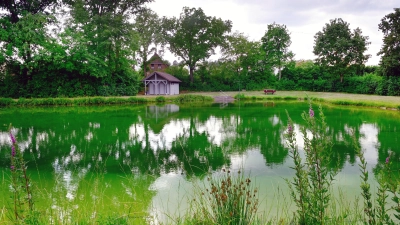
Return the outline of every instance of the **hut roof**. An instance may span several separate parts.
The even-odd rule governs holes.
[[[147,80],[156,74],[162,77],[168,81],[173,82],[181,82],[181,81],[172,75],[168,74],[168,73],[156,71],[152,73],[142,80],[143,81]]]

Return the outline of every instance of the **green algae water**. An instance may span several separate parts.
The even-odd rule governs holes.
[[[0,108],[0,219],[5,219],[12,215],[12,194],[10,190],[10,168],[11,146],[8,129],[10,125],[27,162],[27,168],[33,184],[35,208],[49,216],[49,222],[70,223],[86,217],[100,222],[107,216],[125,216],[135,223],[147,223],[168,222],[171,217],[183,215],[190,206],[189,202],[196,187],[208,174],[218,173],[223,167],[235,171],[241,169],[253,179],[259,189],[261,213],[274,215],[283,211],[278,207],[285,207],[287,215],[291,216],[294,209],[289,196],[285,179],[290,179],[295,174],[290,167],[294,165],[285,146],[284,134],[287,123],[286,109],[292,118],[300,150],[304,147],[299,129],[303,124],[301,113],[308,110],[308,102],[280,102],[242,103],[232,104],[152,105],[86,107],[18,108]],[[344,199],[356,201],[361,192],[357,153],[352,145],[352,131],[363,150],[367,161],[372,191],[376,190],[375,177],[384,164],[387,157],[391,153],[392,169],[398,177],[400,149],[400,112],[375,109],[323,106],[329,133],[334,142],[334,153],[332,163],[328,166],[339,171],[334,184],[333,191],[342,195]]]

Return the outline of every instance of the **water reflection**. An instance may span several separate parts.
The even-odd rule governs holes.
[[[291,164],[283,136],[287,118],[285,110],[288,110],[293,121],[299,147],[304,148],[299,128],[305,125],[299,114],[308,107],[306,103],[292,104],[277,103],[272,107],[266,107],[262,104],[246,104],[239,105],[231,104],[221,109],[219,105],[197,106],[160,105],[127,107],[75,108],[62,108],[6,109],[1,111],[0,124],[13,124],[13,131],[28,162],[28,168],[33,173],[37,171],[47,176],[40,179],[55,182],[54,189],[61,188],[69,201],[78,201],[81,190],[90,187],[87,183],[96,173],[112,175],[104,184],[103,189],[118,190],[132,198],[137,198],[127,182],[120,179],[121,176],[130,175],[139,176],[152,175],[142,190],[163,190],[172,179],[188,182],[189,177],[203,177],[209,172],[225,167],[236,167],[243,165],[259,177],[274,175],[279,178],[291,175],[290,168]],[[394,171],[398,171],[400,153],[399,116],[398,112],[391,112],[350,108],[340,109],[327,107],[324,111],[327,118],[328,134],[333,140],[333,160],[329,165],[334,169],[341,170],[343,174],[352,174],[357,162],[355,149],[352,145],[352,137],[354,133],[360,146],[364,151],[371,171],[377,173],[391,151]],[[7,170],[10,158],[10,144],[7,127],[3,126],[0,131],[0,162],[3,170]],[[125,198],[120,194],[110,194],[117,199]],[[143,205],[150,205],[149,201]]]
[[[26,157],[33,157],[43,163],[41,166],[47,167],[57,160],[75,165],[106,158],[113,163],[134,168],[142,173],[157,174],[183,170],[190,171],[189,166],[194,164],[197,169],[192,173],[200,175],[200,171],[206,172],[210,168],[215,169],[230,163],[229,155],[237,153],[242,154],[248,151],[256,149],[262,154],[266,164],[270,166],[283,164],[288,154],[282,134],[284,133],[286,116],[282,108],[276,107],[245,107],[238,111],[234,106],[226,107],[222,109],[211,107],[191,109],[172,104],[162,106],[156,105],[140,107],[134,110],[81,113],[53,113],[39,112],[34,114],[34,120],[28,119],[31,115],[21,113],[17,118],[10,115],[1,119],[2,124],[14,123],[13,131],[18,139],[19,146],[23,151],[27,149],[34,154]],[[335,158],[339,163],[339,168],[343,167],[346,161],[355,164],[356,154],[352,145],[352,133],[356,135],[369,163],[374,164],[385,159],[389,152],[397,152],[398,137],[397,132],[398,123],[372,123],[364,122],[371,119],[368,113],[354,112],[345,110],[337,112],[330,108],[326,114],[333,114],[327,118],[329,136],[333,137]],[[0,136],[0,153],[7,156],[7,149],[10,145],[7,130],[3,127]],[[292,114],[298,136],[298,145],[302,148],[302,139],[298,128],[304,124],[299,115]],[[360,113],[366,118],[359,118]],[[51,121],[46,121],[49,116]]]

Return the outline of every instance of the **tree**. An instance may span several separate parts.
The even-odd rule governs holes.
[[[66,4],[70,6],[72,18],[69,22],[66,30],[72,37],[73,42],[69,43],[69,51],[78,52],[85,52],[90,60],[82,62],[91,68],[91,75],[97,77],[112,76],[123,73],[127,73],[132,68],[134,54],[138,47],[136,37],[133,33],[133,24],[128,20],[134,15],[144,10],[143,4],[153,1],[151,0],[109,0],[105,1],[99,0],[64,0]]]
[[[384,17],[379,25],[379,29],[384,33],[383,41],[383,45],[381,49],[378,53],[378,55],[381,55],[380,65],[384,73],[388,76],[400,76],[400,8],[395,8],[395,12],[389,14]]]
[[[147,63],[148,57],[156,48],[149,48],[153,44],[157,45],[161,42],[160,37],[161,21],[156,13],[149,9],[147,9],[138,14],[135,20],[134,28],[138,35],[138,53],[141,58],[140,60],[141,62],[144,76],[146,76]]]
[[[282,25],[274,23],[268,25],[268,29],[264,36],[263,36],[261,40],[262,44],[262,48],[265,52],[266,56],[266,64],[272,67],[278,68],[279,74],[279,81],[281,78],[281,69],[283,65],[284,65],[294,57],[294,54],[290,51],[288,49],[291,44],[291,40],[289,32],[285,25]]]
[[[197,62],[208,57],[213,54],[216,47],[222,45],[226,38],[225,34],[230,32],[232,25],[231,21],[223,21],[222,19],[208,16],[206,16],[202,9],[184,7],[182,12],[179,18],[163,18],[163,27],[162,31],[164,42],[168,44],[171,52],[182,58],[185,64],[189,67],[191,84],[193,81],[193,74]]]
[[[0,9],[4,9],[7,13],[5,17],[8,18],[11,23],[17,23],[21,17],[22,16],[26,14],[35,14],[42,13],[46,10],[45,9],[56,4],[58,0],[4,0],[0,2]]]
[[[222,56],[222,60],[227,62],[231,62],[234,71],[239,75],[241,71],[247,72],[248,70],[253,68],[259,59],[260,53],[260,43],[258,42],[249,41],[247,36],[242,33],[236,32],[231,35],[227,36],[227,42],[221,49]]]
[[[0,2],[0,9],[4,10],[0,20],[0,59],[7,61],[7,64],[14,64],[22,72],[25,80],[32,69],[34,64],[33,59],[40,49],[43,49],[50,37],[46,33],[46,27],[50,22],[54,22],[54,17],[45,11],[56,4],[58,0],[5,0]]]
[[[357,66],[363,65],[371,55],[364,54],[370,42],[368,42],[369,36],[363,36],[361,29],[357,28],[352,32],[349,27],[349,23],[345,22],[340,18],[332,20],[326,24],[322,32],[320,30],[315,36],[313,53],[317,56],[316,62],[325,68],[329,69],[333,75],[340,75],[340,81],[343,82],[343,77],[346,72],[352,65]]]

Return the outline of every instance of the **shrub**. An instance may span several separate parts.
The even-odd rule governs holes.
[[[157,101],[155,102],[165,102],[166,100],[164,96],[159,96],[158,97],[157,96],[155,100]]]
[[[0,106],[6,106],[13,105],[15,103],[13,99],[11,98],[0,98]]]
[[[245,99],[245,95],[243,94],[237,94],[233,97],[236,99]]]
[[[292,80],[283,79],[278,82],[277,89],[282,90],[296,90],[296,85],[294,81]]]

